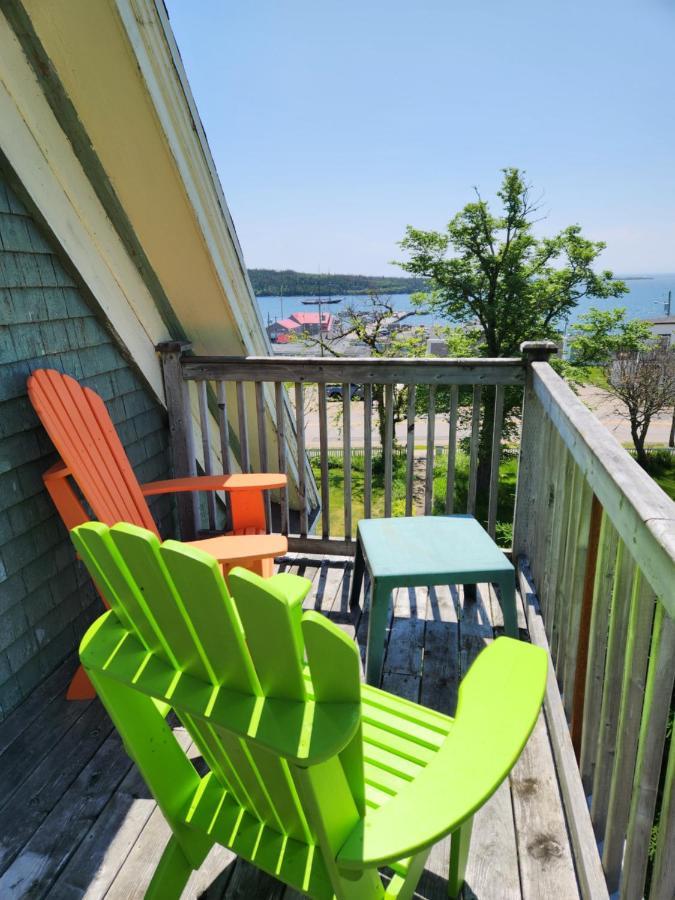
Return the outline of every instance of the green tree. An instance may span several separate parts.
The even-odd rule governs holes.
[[[675,351],[666,349],[656,349],[651,351],[618,353],[608,365],[608,382],[610,391],[624,406],[630,423],[631,433],[638,461],[643,468],[647,468],[648,462],[645,446],[648,430],[654,416],[675,404]]]
[[[580,317],[570,330],[570,361],[573,366],[607,366],[618,352],[639,352],[647,348],[653,339],[650,327],[646,322],[639,320],[626,320],[626,307],[621,307],[610,310],[603,310],[592,308]]]
[[[579,225],[571,225],[550,238],[539,238],[533,233],[539,207],[522,172],[515,168],[507,168],[497,195],[503,207],[499,215],[492,214],[488,203],[477,193],[477,198],[452,218],[444,232],[419,230],[409,226],[400,245],[410,258],[399,264],[405,271],[428,279],[432,289],[431,294],[418,296],[416,301],[453,322],[475,323],[482,333],[484,356],[493,357],[517,355],[521,341],[556,337],[561,324],[583,297],[607,298],[620,296],[627,291],[626,284],[615,279],[610,271],[595,272],[593,266],[606,244],[584,238]]]
[[[367,348],[372,358],[421,357],[426,356],[427,334],[423,327],[403,328],[397,324],[397,313],[393,301],[373,292],[367,301],[350,305],[340,311],[339,321],[330,335],[299,335],[295,339],[308,346],[320,346],[322,351],[337,357],[349,355],[355,345]],[[407,414],[408,388],[404,385],[395,385],[393,389],[392,417],[394,426],[405,419]],[[372,390],[376,413],[381,446],[385,447],[385,385],[374,384]]]
[[[606,244],[584,238],[579,225],[571,225],[551,237],[538,237],[533,230],[538,218],[539,206],[521,170],[507,167],[497,196],[502,209],[495,214],[476,189],[476,198],[452,218],[443,232],[420,230],[409,226],[400,245],[409,258],[398,264],[408,273],[428,279],[432,293],[415,298],[418,304],[455,323],[465,323],[477,328],[480,334],[479,354],[486,357],[515,356],[522,341],[557,338],[561,325],[583,297],[605,298],[618,297],[627,291],[625,283],[615,280],[610,271],[595,272],[593,267]],[[483,488],[488,475],[494,399],[492,392],[485,392],[481,431],[479,483]],[[515,391],[507,394],[507,413],[519,402]]]

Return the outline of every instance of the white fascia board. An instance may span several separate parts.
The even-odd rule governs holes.
[[[119,341],[144,375],[158,402],[165,406],[161,368],[154,348],[157,343],[170,337],[153,299],[108,217],[49,105],[13,31],[4,15],[0,12],[0,138],[2,149],[14,171],[100,307]]]

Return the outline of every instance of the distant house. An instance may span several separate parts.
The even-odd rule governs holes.
[[[267,326],[267,332],[271,341],[277,342],[281,342],[281,339],[287,340],[290,334],[298,331],[301,327],[299,323],[290,318],[285,318],[274,322]]]
[[[675,346],[675,316],[663,316],[645,320],[650,326],[653,334],[658,341],[660,347],[664,349],[668,349]]]
[[[335,320],[333,315],[327,312],[296,312],[291,314],[289,318],[278,320],[268,326],[267,331],[270,340],[280,343],[287,342],[290,336],[294,334],[299,336],[303,334],[316,335],[321,332],[330,333],[334,326]]]

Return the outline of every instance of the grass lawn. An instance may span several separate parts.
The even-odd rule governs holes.
[[[500,546],[509,547],[512,540],[512,520],[515,496],[518,459],[513,457],[501,460],[500,468],[496,539]],[[335,536],[344,534],[344,484],[341,458],[329,458],[329,471],[330,534]],[[669,496],[675,500],[675,454],[653,450],[650,454],[649,473]],[[352,532],[354,537],[358,520],[364,517],[364,457],[354,457],[352,464],[352,488],[351,492]],[[406,461],[404,456],[394,456],[392,478],[392,511],[394,516],[405,516],[405,495]],[[467,503],[469,459],[468,454],[457,450],[454,501],[455,512],[465,512]],[[447,456],[436,457],[434,466],[433,511],[435,515],[444,515],[445,503]],[[384,466],[380,456],[373,457],[372,513],[375,518],[384,515]],[[475,516],[485,525],[487,520],[488,496],[478,493]],[[319,485],[321,476],[319,459],[315,457],[312,461],[313,472]],[[424,489],[423,471],[416,484],[416,492],[421,495]]]
[[[675,500],[675,454],[665,451],[652,450],[649,454],[649,461],[647,469],[648,474],[653,478],[670,498]]]
[[[509,546],[511,542],[511,525],[515,495],[517,459],[506,459],[501,462],[496,537],[500,545]],[[329,485],[330,529],[331,535],[342,535],[344,531],[344,483],[341,459],[329,459]],[[395,517],[405,515],[406,459],[396,455],[393,459],[392,484],[392,512]],[[352,482],[351,499],[353,536],[356,530],[356,524],[364,515],[363,496],[364,462],[362,457],[354,457],[352,464]],[[463,512],[467,509],[469,455],[459,450],[457,454],[454,499],[455,512]],[[432,508],[435,515],[444,514],[445,505],[447,456],[435,458],[434,472],[433,503]],[[377,456],[373,460],[372,489],[372,514],[376,517],[384,515],[384,468],[382,458]],[[478,495],[476,516],[484,525],[487,520],[488,497]],[[316,481],[320,483],[320,460],[314,457],[312,466]],[[416,488],[417,492],[424,492],[423,478]]]

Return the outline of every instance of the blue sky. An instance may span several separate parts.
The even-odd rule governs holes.
[[[381,275],[398,271],[389,262],[402,256],[397,245],[408,223],[421,228],[441,228],[471,197],[474,184],[490,199],[505,165],[524,167],[537,192],[543,193],[542,234],[579,221],[588,236],[608,242],[602,263],[620,273],[675,272],[675,117],[673,110],[675,11],[669,0],[404,0],[167,0],[170,18],[247,261],[248,266]]]

